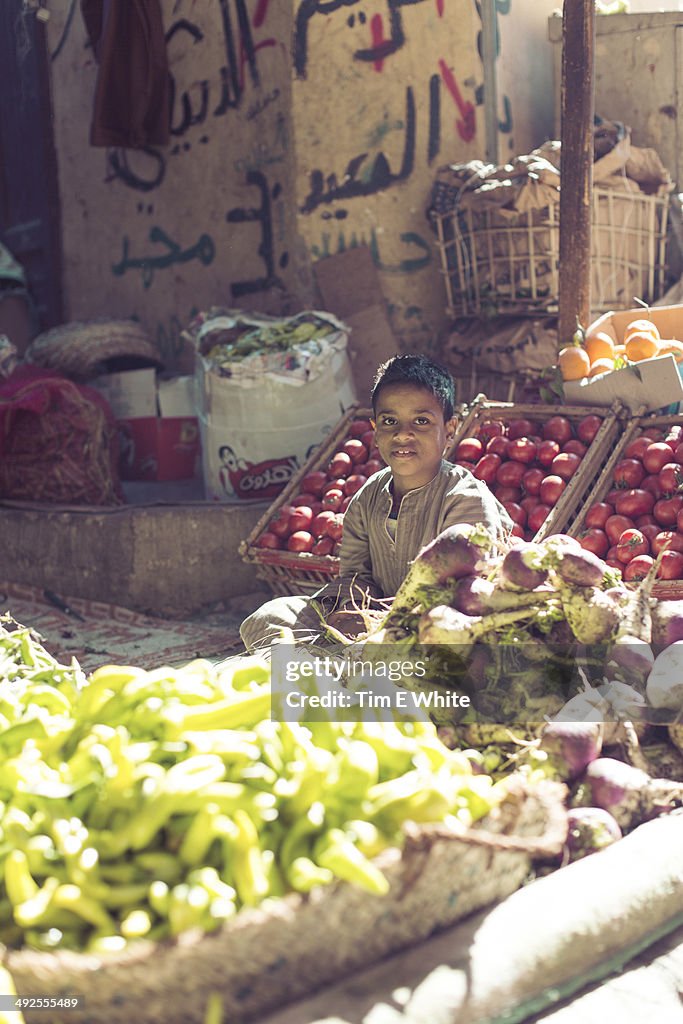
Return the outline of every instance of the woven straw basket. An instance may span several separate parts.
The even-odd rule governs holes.
[[[125,360],[138,365],[161,366],[161,359],[142,327],[133,320],[98,319],[85,322],[74,321],[56,327],[36,337],[28,348],[25,355],[26,361],[45,368],[57,371],[77,380],[85,380],[98,375],[109,360]]]
[[[51,1024],[201,1024],[210,995],[217,992],[223,999],[223,1020],[241,1024],[312,991],[353,970],[413,944],[481,908],[504,899],[523,884],[534,854],[558,854],[566,837],[565,786],[545,782],[531,788],[516,780],[499,809],[460,837],[439,826],[412,826],[402,852],[392,847],[375,860],[390,882],[390,893],[377,897],[344,882],[316,889],[306,897],[291,895],[242,912],[220,930],[208,935],[190,932],[163,944],[142,943],[123,954],[104,956],[68,952],[40,953],[28,950],[6,952],[5,964],[12,973],[19,995],[79,996],[78,1008],[51,1011]],[[28,1024],[45,1021],[43,1010],[24,1012]]]

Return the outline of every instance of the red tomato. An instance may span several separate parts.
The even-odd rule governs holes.
[[[335,542],[328,536],[323,536],[316,541],[311,550],[312,553],[318,555],[331,555],[333,551]]]
[[[683,428],[678,425],[672,425],[667,431],[664,438],[664,443],[668,444],[674,452],[683,439]]]
[[[610,547],[608,538],[604,531],[598,528],[592,528],[582,532],[579,536],[579,542],[582,548],[592,552],[601,558],[605,557]]]
[[[343,515],[339,514],[335,514],[334,518],[327,523],[327,535],[337,542],[341,540],[343,529]]]
[[[625,564],[629,562],[638,555],[649,554],[649,543],[643,534],[639,531],[635,529],[627,529],[621,535],[617,544],[617,556],[619,560]]]
[[[656,525],[656,521],[653,515],[649,514],[644,515],[635,518],[634,523],[635,527],[642,530],[643,527],[650,525]]]
[[[324,488],[323,494],[331,490],[335,490],[337,489],[342,491],[345,483],[345,478],[340,477],[330,479]]]
[[[310,552],[315,542],[312,535],[308,531],[300,530],[293,533],[287,540],[287,550],[295,552]]]
[[[662,442],[664,439],[664,433],[662,429],[651,427],[647,427],[647,433],[651,438],[652,442]]]
[[[617,488],[613,488],[605,495],[604,500],[606,503],[611,504],[614,508],[617,498],[623,493],[622,489]]]
[[[502,463],[497,470],[495,477],[496,483],[506,487],[520,487],[524,476],[527,470],[525,466],[522,462],[511,461]]]
[[[476,463],[484,453],[484,445],[480,439],[473,437],[465,437],[458,443],[452,456],[455,461],[461,460]]]
[[[553,461],[550,466],[551,472],[567,480],[571,479],[581,464],[581,458],[575,454],[561,452]]]
[[[496,484],[493,489],[496,497],[502,504],[509,502],[514,502],[519,503],[522,496],[521,490],[517,487],[503,486]]]
[[[367,460],[369,453],[367,448],[359,438],[350,438],[343,444],[342,449],[350,458],[354,465],[361,464]]]
[[[374,441],[375,439],[375,431],[371,429],[361,435],[360,439],[362,442],[371,453],[372,454],[373,450],[376,450]]]
[[[683,553],[676,551],[665,551],[662,556],[662,559],[657,573],[657,577],[664,580],[679,580],[683,578]]]
[[[658,475],[658,479],[663,493],[670,495],[675,493],[679,488],[683,480],[683,472],[679,464],[675,462],[668,462],[663,466]]]
[[[256,542],[257,547],[265,549],[281,549],[283,545],[280,537],[271,532],[266,531],[259,536]]]
[[[522,486],[527,495],[538,495],[541,483],[545,476],[544,471],[538,467],[527,469],[522,478]]]
[[[345,495],[341,489],[332,489],[327,491],[322,497],[321,502],[323,509],[328,509],[334,512],[339,510]]]
[[[510,531],[510,536],[515,537],[521,539],[526,539],[526,533],[521,525],[517,523],[513,523],[513,525]]]
[[[374,434],[370,420],[364,418],[362,419],[354,419],[349,426],[349,436],[353,438],[359,438],[362,440],[364,433],[370,433]]]
[[[660,531],[654,538],[651,543],[652,554],[656,556],[660,551],[665,549],[679,552],[683,552],[683,536],[674,531]]]
[[[655,504],[655,498],[650,492],[642,489],[629,489],[621,492],[617,498],[615,504],[616,513],[634,518],[652,512]]]
[[[661,441],[650,444],[645,450],[642,457],[643,464],[648,474],[654,474],[659,473],[663,466],[667,463],[671,461],[671,448],[665,443]]]
[[[645,476],[640,485],[641,489],[651,492],[654,496],[656,500],[664,495],[660,485],[659,474],[651,474],[646,476]]]
[[[683,464],[683,443],[676,446],[674,453],[674,460],[679,464]]]
[[[291,514],[294,512],[294,506],[290,505],[282,505],[269,524],[269,532],[281,538],[288,537],[291,531],[289,523]]]
[[[314,517],[310,525],[310,531],[315,538],[319,538],[327,534],[327,526],[328,522],[335,518],[335,514],[333,511],[328,509],[329,510],[323,510]]]
[[[573,436],[573,431],[571,423],[566,417],[557,415],[550,418],[543,426],[543,437],[556,442],[561,446],[570,440]]]
[[[526,437],[534,433],[536,429],[534,424],[528,419],[521,418],[509,421],[507,435],[510,440],[514,440],[519,438]]]
[[[305,475],[301,482],[302,491],[306,493],[314,495],[317,497],[321,496],[328,481],[327,474],[321,470],[315,470]]]
[[[609,559],[616,560],[616,553],[617,549],[615,544],[608,549],[605,559],[607,562]],[[617,561],[617,567],[621,569],[621,563]]]
[[[582,419],[576,427],[576,433],[578,438],[587,445],[591,443],[597,434],[602,424],[602,420],[598,415],[590,414]]]
[[[339,451],[333,455],[328,466],[328,474],[332,477],[346,477],[350,475],[353,470],[353,463],[351,458],[347,452]]]
[[[640,461],[633,459],[622,459],[615,465],[613,476],[613,483],[619,487],[632,488],[636,488],[640,486],[646,474],[643,466]]]
[[[353,495],[346,495],[343,499],[339,508],[339,513],[342,514],[346,511],[352,499]]]
[[[665,527],[675,525],[677,522],[678,513],[683,507],[683,496],[677,495],[668,498],[664,498],[657,501],[654,507],[653,512],[655,519],[660,525]]]
[[[603,529],[607,520],[614,512],[613,506],[605,502],[598,502],[591,506],[586,514],[584,522],[587,528],[596,528]]]
[[[474,474],[476,478],[490,485],[494,482],[498,469],[502,462],[501,458],[494,454],[485,454],[477,463],[475,467]]]
[[[314,518],[312,510],[310,506],[301,505],[295,507],[290,516],[289,522],[290,532],[293,533],[299,531],[308,531]]]
[[[567,453],[575,454],[582,458],[584,457],[588,449],[586,445],[579,440],[575,439],[570,439],[562,448],[562,452]]]
[[[520,504],[513,502],[504,503],[504,507],[508,513],[513,522],[518,524],[523,527],[526,523],[527,519],[527,514]]]
[[[498,420],[485,420],[480,424],[478,431],[478,435],[483,441],[487,441],[496,436],[501,436],[505,435],[505,426],[503,422]]]
[[[652,438],[646,435],[642,435],[629,443],[624,452],[624,457],[630,459],[638,459],[640,462],[645,451],[652,442]]]
[[[568,485],[565,480],[559,475],[548,475],[543,480],[540,486],[539,495],[541,502],[545,505],[554,506],[557,502]]]
[[[491,438],[486,445],[486,452],[498,455],[501,458],[506,457],[507,453],[508,439],[502,435],[498,435]]]
[[[541,527],[552,510],[547,504],[539,504],[528,514],[528,528],[535,534]]]
[[[655,538],[661,533],[661,528],[658,524],[654,523],[640,526],[636,521],[636,526],[645,537],[650,545],[650,549],[654,554],[654,544]]]
[[[677,515],[676,528],[678,532],[683,534],[683,508]]]
[[[352,474],[345,482],[344,492],[345,496],[352,497],[365,484],[367,477],[361,474]]]
[[[637,581],[644,579],[654,563],[654,559],[650,556],[645,554],[634,557],[623,569],[623,579],[628,582]]]
[[[507,454],[508,458],[518,463],[529,465],[534,462],[536,458],[537,446],[527,438],[521,437],[509,441],[507,447]]]
[[[384,468],[384,464],[381,460],[377,459],[369,459],[365,466],[365,474],[368,478],[378,472]]]
[[[304,492],[301,492],[293,497],[291,501],[294,507],[304,506],[312,509],[318,502],[318,497],[312,494]]]
[[[607,535],[611,545],[616,545],[621,535],[624,531],[633,527],[633,521],[629,518],[623,515],[613,515],[608,518],[605,523],[604,529]]]
[[[543,466],[549,467],[554,459],[561,451],[559,444],[551,440],[544,440],[538,445],[537,454],[537,461]]]
[[[535,495],[528,495],[522,499],[519,503],[528,516],[531,511],[540,503],[540,498]]]

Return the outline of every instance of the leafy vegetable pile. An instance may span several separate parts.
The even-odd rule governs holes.
[[[180,669],[99,668],[87,680],[77,663],[59,665],[28,630],[6,621],[0,632],[0,940],[7,945],[101,951],[117,950],[138,937],[161,939],[194,927],[213,930],[244,906],[254,906],[269,898],[342,879],[381,895],[389,883],[371,859],[386,846],[401,844],[403,822],[442,822],[458,831],[485,815],[505,797],[506,781],[494,782],[467,754],[444,747],[430,723],[313,723],[309,726],[270,721],[270,670],[261,660],[244,657],[216,667],[200,659]]]

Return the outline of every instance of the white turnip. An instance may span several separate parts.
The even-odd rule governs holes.
[[[464,648],[471,647],[475,642],[488,633],[501,629],[533,616],[536,610],[527,608],[494,613],[483,616],[468,616],[449,606],[442,605],[431,609],[421,616],[418,626],[418,638],[421,643],[444,645],[455,645]]]
[[[606,564],[596,555],[589,551],[582,549],[577,551],[570,548],[566,548],[558,553],[557,561],[555,567],[557,573],[564,582],[576,587],[599,587],[602,583],[607,568]]]
[[[683,601],[673,601],[661,600],[654,603],[651,609],[652,627],[652,642],[659,647],[667,647],[679,641],[683,641]]]
[[[646,772],[613,758],[601,757],[589,763],[577,791],[573,806],[598,806],[610,812],[622,830],[630,829],[645,821],[667,812],[683,804],[683,785],[669,780],[651,778]]]
[[[457,524],[446,529],[420,551],[410,567],[394,598],[390,615],[413,608],[419,602],[421,590],[426,587],[442,586],[449,581],[480,573],[484,568],[493,543],[492,538],[484,528],[465,524]]]
[[[621,620],[620,604],[607,592],[594,587],[581,586],[577,588],[564,586],[561,591],[562,610],[575,638],[581,643],[590,644],[606,643],[617,635]]]
[[[589,763],[600,756],[603,736],[602,724],[598,721],[564,720],[559,722],[556,718],[543,726],[540,738],[540,749],[547,753],[550,766],[557,777],[563,781],[573,781],[581,775]]]
[[[597,807],[570,808],[567,815],[568,823],[567,839],[565,844],[569,861],[573,862],[607,847],[622,837],[622,831],[613,816],[603,808]]]
[[[548,577],[548,570],[542,567],[542,559],[545,551],[538,545],[532,544],[521,544],[507,552],[502,561],[499,571],[499,577],[503,586],[523,591],[529,591],[543,584]]]

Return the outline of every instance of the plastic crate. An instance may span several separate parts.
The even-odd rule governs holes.
[[[581,406],[523,404],[490,402],[483,396],[477,396],[456,433],[451,452],[464,437],[476,436],[482,422],[492,419],[508,422],[514,419],[525,418],[542,424],[553,416],[565,416],[574,426],[587,416],[593,414],[599,416],[603,422],[576,472],[558,501],[534,537],[538,541],[551,534],[566,532],[582,508],[585,496],[609,458],[623,431],[622,408],[618,402],[612,408]]]
[[[669,414],[667,415],[643,415],[632,418],[627,424],[623,433],[592,488],[588,493],[579,514],[574,520],[571,527],[567,532],[572,536],[579,537],[584,528],[586,514],[593,504],[600,502],[613,486],[612,481],[615,466],[621,459],[625,450],[631,442],[645,431],[648,425],[661,428],[677,425],[683,426],[683,414]],[[653,585],[652,596],[661,599],[683,599],[683,580],[661,580]]]
[[[339,557],[331,555],[317,555],[306,552],[294,552],[259,548],[255,543],[282,506],[291,503],[291,499],[300,492],[301,481],[309,472],[326,467],[329,460],[348,437],[349,425],[354,419],[371,417],[373,411],[354,405],[343,416],[325,441],[317,447],[306,462],[296,473],[283,491],[258,521],[245,541],[241,543],[239,550],[244,560],[255,564],[257,575],[267,583],[275,595],[312,594],[339,573]]]
[[[559,235],[560,201],[523,213],[495,210],[475,211],[455,208],[446,212],[434,212],[433,218],[447,295],[447,313],[453,317],[479,315],[557,313],[559,293]],[[663,294],[666,268],[665,252],[669,198],[597,187],[593,188],[591,282],[592,314],[632,305],[634,295],[651,303]]]

